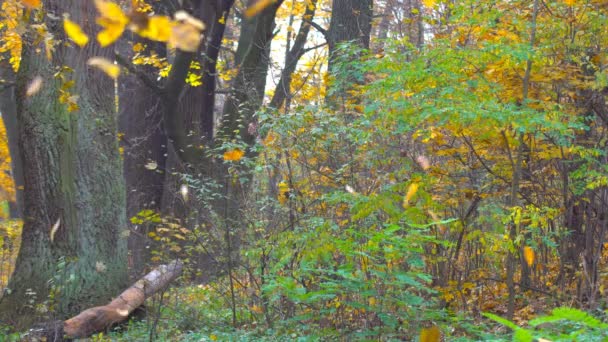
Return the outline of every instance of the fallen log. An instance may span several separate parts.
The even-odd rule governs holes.
[[[95,333],[103,331],[115,324],[123,321],[137,308],[143,304],[146,299],[158,292],[166,288],[168,284],[180,275],[183,269],[183,263],[177,260],[165,265],[161,265],[131,286],[108,304],[104,306],[94,307],[83,311],[78,315],[63,322],[53,323],[40,330],[31,332],[38,336],[42,335],[46,336],[48,341],[59,341],[64,338],[71,339],[88,337]]]

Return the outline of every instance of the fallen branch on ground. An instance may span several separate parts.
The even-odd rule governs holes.
[[[169,283],[179,276],[183,269],[183,263],[177,260],[165,265],[161,265],[131,286],[108,304],[104,306],[94,307],[81,312],[80,314],[65,321],[54,323],[54,327],[48,325],[40,330],[34,329],[31,333],[46,336],[48,341],[56,341],[65,338],[71,339],[88,337],[97,332],[107,330],[110,326],[123,321],[137,308],[143,304],[146,299],[167,287]]]

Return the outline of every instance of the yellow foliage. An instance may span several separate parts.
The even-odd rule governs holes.
[[[0,53],[9,52],[10,54],[10,59],[9,61],[14,71],[18,70],[20,64],[22,47],[22,42],[21,35],[25,29],[25,24],[22,20],[23,10],[21,4],[17,2],[19,0],[7,0],[2,3],[0,15],[1,20],[0,25],[2,29],[0,37]]]
[[[11,174],[11,160],[9,151],[8,147],[8,143],[6,131],[3,121],[4,120],[0,120],[0,200],[5,201],[14,201],[15,197],[15,188]]]

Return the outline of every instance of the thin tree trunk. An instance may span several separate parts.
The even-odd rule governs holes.
[[[522,168],[524,148],[525,143],[523,133],[519,133],[519,144],[515,164],[513,167],[513,175],[511,191],[509,202],[511,208],[518,206],[519,202],[518,197]],[[509,250],[507,260],[506,280],[509,294],[507,308],[507,317],[512,320],[514,316],[515,306],[515,284],[514,280],[516,264],[516,256],[520,253],[513,253]],[[532,60],[528,59],[523,80],[522,105],[524,105],[528,98],[532,65]],[[529,43],[532,49],[535,45],[536,29],[536,21],[539,10],[539,0],[535,0],[533,9],[532,24]],[[509,234],[510,241],[514,242],[517,234],[517,225],[513,222],[510,223]]]

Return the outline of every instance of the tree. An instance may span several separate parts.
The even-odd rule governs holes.
[[[334,90],[329,92],[328,102],[335,104],[339,104],[343,106],[352,98],[347,94],[354,84],[362,84],[362,76],[356,67],[356,62],[361,53],[358,51],[352,54],[351,48],[347,48],[345,44],[349,44],[356,49],[362,50],[369,48],[373,14],[372,9],[373,4],[371,0],[334,0],[332,4],[332,13],[329,28],[326,33],[326,37],[329,47],[329,56],[328,69],[334,78],[333,82]]]
[[[73,19],[88,23],[85,29],[93,32],[94,2],[49,0],[22,11],[22,4],[14,1],[5,1],[5,6],[11,6],[18,15],[15,19],[38,26],[39,31],[28,31],[22,36],[23,48],[15,84],[17,109],[15,113],[19,136],[19,145],[24,171],[24,223],[21,247],[14,272],[0,304],[0,312],[3,321],[13,323],[17,328],[28,326],[32,321],[49,314],[65,317],[87,307],[105,302],[126,285],[126,264],[127,248],[125,230],[125,191],[121,168],[116,130],[113,80],[107,77],[100,71],[87,65],[88,57],[111,56],[113,51],[94,42],[81,49],[68,42],[54,43],[64,37],[63,28],[58,19],[65,12]],[[38,76],[44,81],[38,92],[34,94],[31,83]],[[53,38],[49,40],[39,40],[37,34]],[[50,49],[52,59],[40,52]],[[33,16],[43,11],[55,15]]]

